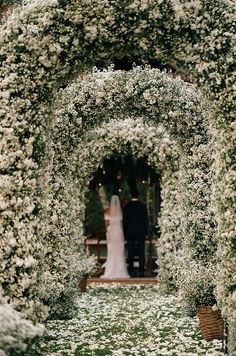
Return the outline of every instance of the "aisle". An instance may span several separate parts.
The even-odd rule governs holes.
[[[75,355],[79,356],[94,355],[104,356],[109,355],[146,355],[150,356],[167,355],[184,355],[188,356],[205,355],[217,356],[223,354],[219,351],[221,344],[219,340],[208,344],[202,339],[196,320],[182,316],[175,296],[160,297],[158,285],[121,285],[115,284],[96,284],[90,285],[88,291],[78,298],[79,313],[77,318],[69,321],[52,321],[48,323],[49,334],[41,348],[41,353],[48,355]]]
[[[156,285],[160,282],[159,281],[156,277],[150,277],[122,278],[111,279],[103,278],[90,277],[89,279],[88,277],[88,285],[95,284],[109,284],[118,283],[124,285],[129,285],[133,284],[142,285]]]

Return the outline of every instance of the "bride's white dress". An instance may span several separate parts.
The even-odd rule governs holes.
[[[106,235],[107,239],[107,259],[105,265],[105,271],[101,278],[130,278],[129,274],[128,274],[125,255],[124,238],[122,222],[122,214],[121,210],[118,196],[112,196],[110,211],[110,214],[105,214],[105,220],[108,220],[109,222]]]

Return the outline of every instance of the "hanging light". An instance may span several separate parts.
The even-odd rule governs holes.
[[[121,187],[120,189],[119,187],[118,192],[121,193],[122,191]]]
[[[142,180],[142,183],[145,184],[147,182],[144,180]]]
[[[117,180],[121,180],[122,179],[122,175],[120,171],[117,176]]]
[[[106,171],[104,169],[102,173],[103,173],[104,176],[106,173]]]
[[[100,181],[98,185],[100,188],[102,185],[102,183]]]

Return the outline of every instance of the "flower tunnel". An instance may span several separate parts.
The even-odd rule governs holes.
[[[209,251],[209,241],[214,235],[214,217],[208,206],[208,198],[203,198],[208,196],[211,179],[210,151],[206,127],[209,114],[208,110],[204,109],[200,93],[196,92],[194,87],[178,79],[174,80],[170,77],[156,70],[137,68],[128,73],[120,72],[99,72],[87,76],[81,81],[76,82],[59,94],[59,103],[56,103],[58,116],[57,123],[54,128],[59,160],[66,161],[66,151],[70,152],[75,142],[77,143],[84,131],[88,130],[90,126],[107,122],[113,118],[121,118],[127,115],[136,115],[141,118],[147,123],[149,119],[153,126],[158,126],[158,121],[167,127],[167,131],[173,132],[172,139],[178,140],[179,156],[183,157],[181,161],[182,171],[188,171],[189,176],[183,174],[181,182],[191,194],[185,194],[186,208],[191,206],[191,213],[186,213],[186,218],[182,220],[181,228],[186,231],[181,234],[189,237],[193,249],[199,239],[198,254],[204,257],[204,247],[207,258]],[[60,132],[64,132],[62,139],[64,145],[61,150],[59,142]],[[209,221],[207,230],[204,229],[204,222]],[[191,198],[193,187],[196,195]],[[193,136],[194,129],[200,134]],[[212,243],[211,253],[216,246]],[[198,167],[196,176],[192,173]],[[178,125],[179,135],[175,132]],[[83,157],[80,162],[85,165]],[[198,195],[202,197],[199,204]],[[81,153],[85,149],[80,146]],[[114,128],[114,134],[119,130]],[[66,137],[65,125],[68,132]],[[194,112],[196,107],[199,112]],[[92,125],[88,121],[92,119]],[[97,147],[95,141],[93,147]],[[140,142],[139,147],[144,146]],[[92,93],[89,88],[93,88]]]
[[[200,259],[208,258],[212,251],[208,242],[215,240],[215,218],[218,225],[218,238],[220,266],[218,289],[218,294],[225,315],[236,321],[235,292],[235,196],[234,182],[235,144],[234,104],[235,94],[235,72],[232,65],[235,52],[235,7],[232,1],[217,0],[214,4],[210,1],[180,2],[167,0],[143,2],[99,2],[55,1],[41,2],[37,0],[27,4],[16,10],[1,27],[0,73],[1,79],[1,192],[1,233],[2,237],[1,276],[3,300],[10,303],[25,315],[36,319],[44,319],[47,313],[47,305],[41,301],[54,299],[45,287],[50,279],[58,286],[58,293],[65,289],[63,278],[54,277],[59,273],[64,276],[67,261],[60,258],[51,235],[70,236],[60,240],[62,248],[72,244],[75,234],[82,225],[83,210],[75,193],[76,164],[71,171],[70,163],[76,148],[87,131],[115,119],[124,120],[128,118],[143,120],[143,125],[163,126],[179,153],[178,179],[182,204],[181,231],[177,233],[185,237],[193,258]],[[103,68],[124,55],[145,60],[156,58],[163,63],[171,63],[184,69],[187,75],[203,89],[204,95],[194,86],[156,70],[136,68],[126,73],[108,70],[88,75],[83,79],[75,81],[64,90],[59,89],[70,83],[75,76],[97,65]],[[53,260],[60,259],[60,267],[50,272],[44,267],[45,255]],[[68,214],[66,219],[58,221],[72,201],[80,214]],[[73,289],[74,282],[72,274],[66,281],[68,287]],[[61,210],[60,215],[53,214],[57,209]],[[213,195],[209,193],[214,182]],[[45,250],[44,241],[50,241]],[[163,213],[170,210],[164,206]],[[58,200],[61,206],[54,206]]]
[[[138,157],[147,149],[146,155],[151,157],[155,154],[154,162],[163,160],[159,147],[160,133],[169,132],[168,140],[172,140],[174,150],[168,156],[162,148],[168,166],[172,167],[179,166],[178,170],[162,169],[164,186],[163,191],[168,197],[163,203],[170,208],[163,211],[162,228],[167,237],[168,243],[173,238],[184,240],[193,258],[207,259],[215,250],[215,243],[210,246],[209,241],[214,233],[214,221],[209,204],[208,191],[211,185],[211,165],[207,154],[211,149],[208,142],[207,121],[209,117],[209,111],[204,109],[201,94],[191,85],[184,82],[178,78],[174,79],[158,70],[137,68],[129,72],[108,71],[95,73],[87,76],[82,80],[78,80],[60,93],[56,99],[50,135],[46,133],[44,144],[47,148],[39,176],[40,188],[37,193],[40,200],[40,211],[37,218],[41,220],[41,241],[38,242],[39,254],[13,261],[13,266],[18,263],[28,275],[19,280],[24,290],[31,289],[37,294],[38,310],[49,306],[54,309],[53,305],[62,294],[72,295],[76,288],[76,282],[86,268],[87,259],[84,253],[83,220],[84,216],[86,185],[95,169],[104,158],[112,154],[113,149],[119,150],[119,142],[130,140],[132,130],[137,133],[140,119],[141,131],[136,140],[129,142],[136,147]],[[179,175],[181,175],[180,190],[173,199],[169,190]],[[162,268],[163,278],[163,288],[167,290],[169,281],[166,258]],[[35,281],[30,278],[33,269],[37,275],[37,288],[33,287]],[[184,212],[177,215],[172,205],[182,207]],[[13,292],[11,297],[19,303],[18,294]],[[131,125],[125,117],[132,114]],[[208,219],[209,223],[206,230],[203,225]],[[179,221],[179,227],[169,222]],[[163,258],[167,255],[163,243]],[[100,140],[99,131],[101,136],[102,130],[106,133]],[[191,206],[191,213],[184,214]],[[112,120],[113,117],[119,117],[119,121]],[[196,196],[192,195],[193,185]],[[196,166],[199,172],[195,177]],[[198,195],[202,197],[199,205]],[[108,89],[110,98],[106,98]],[[18,303],[17,307],[21,309],[22,305]],[[89,137],[91,142],[86,146]],[[29,271],[28,267],[36,267]],[[113,139],[114,148],[110,143]],[[30,312],[25,308],[26,315]],[[45,262],[41,266],[41,259]],[[150,135],[146,136],[149,129]],[[35,309],[29,314],[35,313]]]

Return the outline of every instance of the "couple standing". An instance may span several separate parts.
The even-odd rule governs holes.
[[[124,206],[123,217],[119,199],[117,195],[112,195],[110,210],[109,214],[105,214],[105,218],[107,226],[107,259],[105,265],[105,272],[100,278],[128,278],[134,276],[134,256],[138,254],[139,260],[139,275],[140,277],[144,276],[145,258],[145,237],[147,233],[148,225],[148,218],[146,206],[138,200],[139,193],[138,189],[133,189],[131,193],[132,197],[131,201]],[[129,274],[127,270],[124,242],[126,238],[128,251],[128,258]]]

